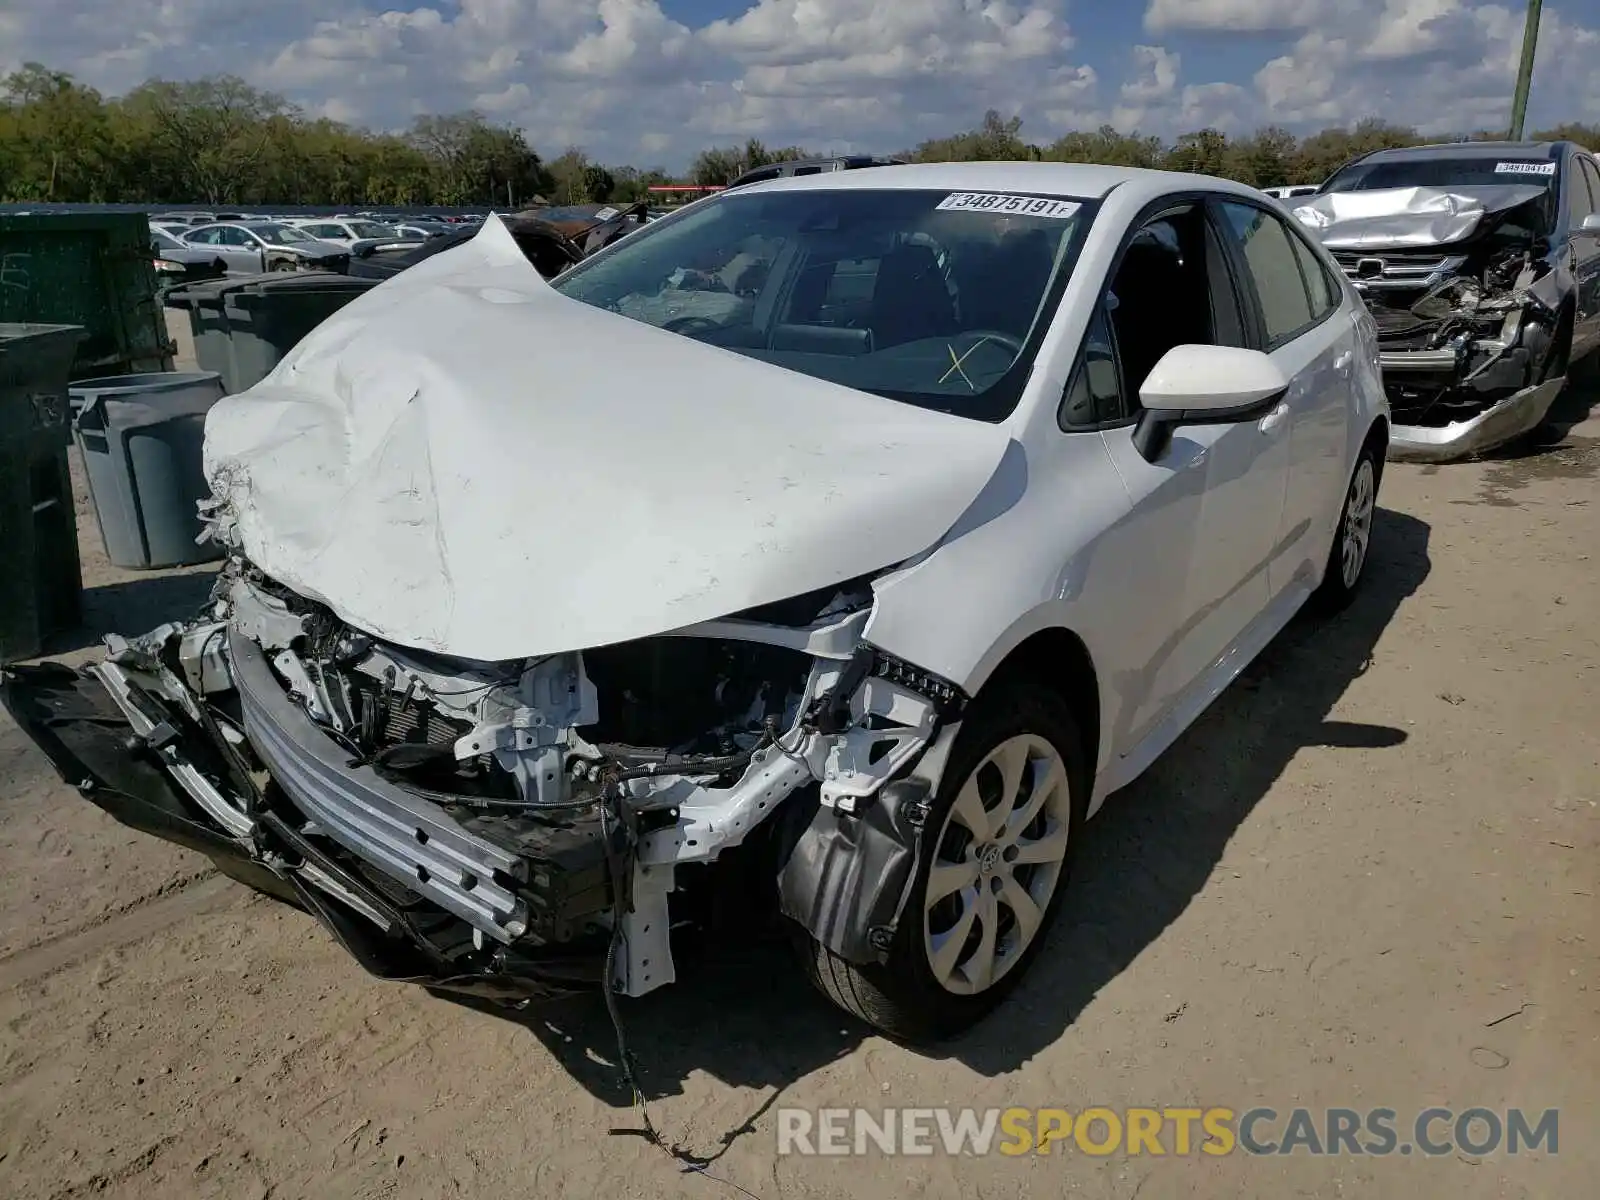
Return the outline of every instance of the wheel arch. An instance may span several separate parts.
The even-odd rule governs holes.
[[[1067,705],[1082,736],[1084,757],[1091,771],[1099,770],[1102,748],[1102,702],[1099,676],[1089,647],[1080,635],[1064,625],[1050,623],[1021,638],[994,663],[975,694],[979,694],[1015,679],[1028,679],[1059,693]]]

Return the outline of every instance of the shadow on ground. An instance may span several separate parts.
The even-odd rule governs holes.
[[[1430,572],[1428,525],[1408,515],[1379,509],[1366,585],[1351,609],[1328,622],[1301,615],[1145,777],[1114,797],[1085,829],[1070,890],[1049,944],[1003,1012],[962,1038],[931,1051],[991,1076],[1012,1070],[1058,1039],[1095,996],[1183,913],[1219,862],[1231,837],[1299,750],[1310,745],[1368,749],[1398,746],[1406,738],[1402,730],[1326,719],[1351,682],[1366,670],[1382,631]],[[689,1073],[703,1070],[730,1085],[774,1089],[743,1124],[697,1152],[715,1155],[753,1126],[788,1086],[856,1048],[869,1031],[813,994],[781,942],[726,947],[708,959],[680,966],[677,984],[621,1007],[641,1086],[649,1098],[677,1094]],[[508,1015],[529,1028],[592,1095],[619,1107],[632,1101],[616,1070],[616,1040],[603,1004],[587,1001]]]
[[[83,621],[79,628],[52,636],[46,647],[47,654],[63,654],[99,644],[104,634],[113,632],[129,636],[142,634],[165,622],[191,619],[206,604],[215,580],[215,570],[207,569],[185,574],[152,574],[127,581],[87,588],[82,592]]]

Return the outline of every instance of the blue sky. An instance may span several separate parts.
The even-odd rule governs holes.
[[[417,113],[473,109],[523,129],[547,156],[577,144],[604,161],[681,169],[699,148],[754,137],[816,149],[890,151],[976,124],[987,107],[1023,116],[1025,134],[1039,141],[1103,123],[1165,137],[1210,124],[1239,133],[1272,121],[1303,132],[1376,115],[1438,133],[1500,126],[1506,121],[1522,31],[1523,0],[592,0],[278,0],[254,4],[233,0],[58,0],[53,4],[0,0],[0,70],[37,59],[114,94],[147,77],[233,73],[285,95],[309,113],[383,129],[403,129]],[[1547,0],[1530,121],[1600,120],[1600,2]]]

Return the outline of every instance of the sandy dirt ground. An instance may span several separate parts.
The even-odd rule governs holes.
[[[1415,1197],[1575,1197],[1594,1194],[1600,1102],[1600,677],[1600,421],[1583,419],[1593,392],[1568,396],[1565,439],[1534,452],[1445,468],[1389,467],[1364,597],[1331,625],[1299,619],[1146,777],[1112,801],[1085,831],[1077,875],[1046,953],[1014,999],[974,1033],[932,1054],[906,1051],[864,1031],[811,994],[778,945],[730,948],[683,968],[677,986],[623,1006],[654,1117],[666,1134],[715,1159],[712,1179],[685,1172],[642,1139],[610,1132],[640,1124],[616,1078],[611,1030],[598,1003],[498,1016],[366,977],[312,920],[215,875],[205,860],[122,829],[63,786],[13,726],[0,724],[0,1196],[402,1200],[458,1196],[737,1196],[727,1180],[758,1196]],[[1561,1108],[1559,1154],[1390,1158],[1039,1156],[814,1159],[776,1156],[776,1106],[1092,1105],[1389,1106],[1406,1118],[1425,1106]],[[90,627],[56,649],[78,660],[105,630],[140,631],[203,600],[205,571],[148,577],[109,569],[83,512]]]

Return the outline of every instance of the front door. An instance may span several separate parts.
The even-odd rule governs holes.
[[[1124,534],[1150,558],[1141,587],[1158,590],[1166,612],[1161,624],[1165,637],[1149,647],[1149,660],[1124,693],[1132,718],[1121,733],[1137,742],[1181,702],[1262,614],[1269,602],[1268,566],[1283,510],[1288,467],[1289,424],[1281,411],[1259,421],[1181,427],[1153,463],[1135,449],[1131,424],[1103,435],[1133,503]],[[1127,245],[1104,298],[1125,393],[1136,416],[1138,389],[1162,355],[1179,344],[1247,345],[1246,308],[1235,285],[1224,246],[1202,203],[1185,203],[1146,222]]]

